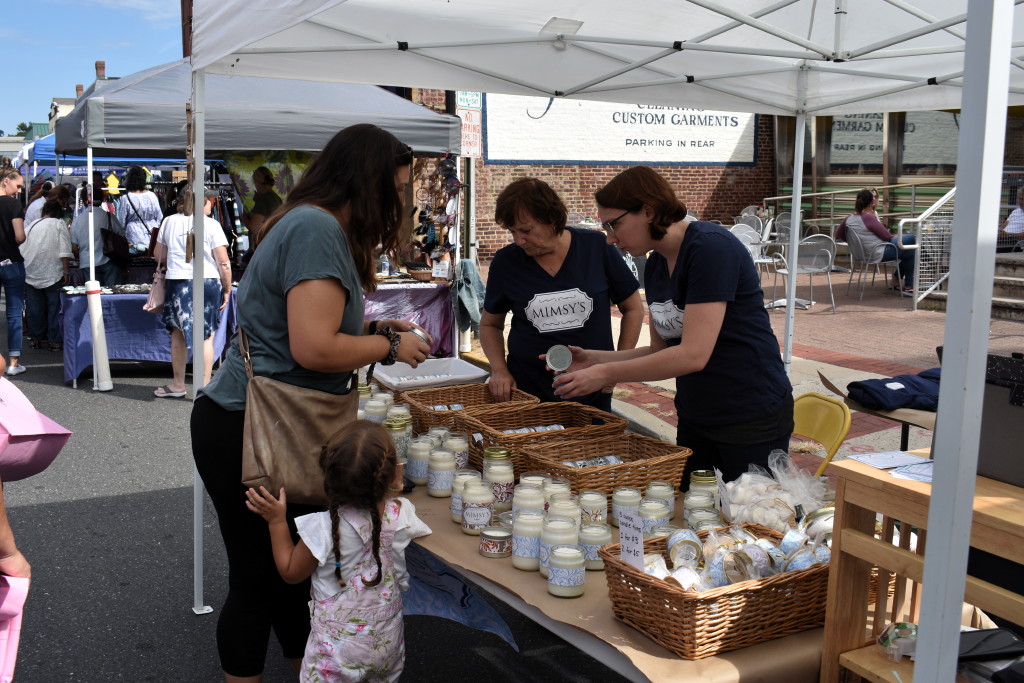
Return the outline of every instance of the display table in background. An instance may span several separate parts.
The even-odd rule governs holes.
[[[548,594],[545,579],[536,572],[525,572],[513,568],[510,558],[492,559],[478,555],[478,537],[466,535],[450,518],[449,499],[430,498],[423,487],[418,487],[409,497],[416,505],[418,514],[432,529],[432,535],[419,538],[414,542],[454,568],[472,582],[625,677],[635,681],[729,683],[744,681],[791,683],[809,683],[817,680],[822,646],[822,629],[815,629],[697,661],[682,660],[638,631],[614,618],[604,572],[586,572],[586,593],[578,599],[561,599]],[[618,542],[617,530],[613,529],[613,542]]]
[[[144,312],[142,308],[149,294],[101,294],[108,356],[110,360],[129,360],[170,362],[170,335],[161,322],[161,316]],[[64,349],[64,381],[75,381],[93,362],[92,334],[88,311],[88,301],[86,295],[71,295],[61,294]],[[228,305],[221,313],[220,325],[214,336],[214,357],[219,357],[234,327],[234,305]]]
[[[421,326],[430,334],[433,341],[431,352],[435,356],[450,357],[455,356],[454,335],[454,314],[449,286],[447,283],[433,283],[403,282],[397,283],[379,284],[375,293],[365,295],[365,316],[366,320],[381,319],[397,319],[408,320]]]

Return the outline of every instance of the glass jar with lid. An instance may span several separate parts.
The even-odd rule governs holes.
[[[575,545],[579,542],[577,525],[571,518],[553,516],[548,515],[543,521],[540,539],[540,551],[539,555],[540,563],[539,570],[542,576],[548,576],[548,558],[551,548],[556,545]]]
[[[449,432],[444,436],[443,447],[454,452],[457,467],[462,468],[467,468],[469,461],[469,444],[467,432],[463,431],[454,430]]]
[[[462,496],[463,506],[462,531],[470,535],[479,535],[481,530],[491,524],[493,512],[493,496],[490,486],[482,482],[477,482],[471,479],[464,484]]]
[[[514,484],[514,473],[511,463],[506,464],[492,464],[484,473],[484,479],[490,484],[494,497],[494,509],[497,513],[512,509],[512,496]]]
[[[410,438],[406,430],[406,426],[402,420],[389,418],[383,422],[383,426],[396,445],[396,455],[399,462],[405,462],[407,458],[407,454]]]
[[[450,505],[450,510],[452,521],[458,524],[462,523],[462,509],[463,505],[462,498],[463,488],[467,481],[474,480],[478,482],[481,481],[481,475],[477,470],[463,469],[455,472],[452,484],[452,491]]]
[[[695,470],[690,473],[689,491],[703,491],[711,494],[716,507],[720,506],[719,492],[716,475],[713,470]]]
[[[485,476],[492,465],[497,464],[503,464],[512,465],[511,453],[508,448],[501,446],[487,446],[483,448],[482,463],[482,469]]]

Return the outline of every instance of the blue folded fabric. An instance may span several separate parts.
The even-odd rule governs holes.
[[[410,588],[403,596],[403,612],[407,615],[421,615],[442,617],[458,622],[470,627],[490,632],[500,637],[518,652],[519,648],[509,627],[499,614],[457,573],[433,555],[412,543],[406,550],[406,559],[410,580]]]
[[[864,380],[849,383],[847,387],[849,398],[867,408],[875,410],[895,410],[901,408],[907,408],[930,411],[937,411],[941,368],[933,368],[917,374],[898,375],[891,378]]]

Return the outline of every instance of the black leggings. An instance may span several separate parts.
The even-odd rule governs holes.
[[[692,449],[693,453],[686,462],[681,482],[681,490],[688,491],[690,474],[695,470],[709,470],[716,468],[722,472],[724,481],[733,481],[748,470],[749,465],[754,464],[768,470],[768,462],[771,451],[777,448],[788,452],[791,433],[787,433],[769,441],[750,444],[729,444],[707,438],[688,428],[684,422],[680,421],[677,427],[677,445],[685,446]]]
[[[245,507],[245,488],[241,483],[241,447],[245,412],[226,411],[208,397],[201,396],[195,402],[191,418],[193,456],[200,475],[217,511],[219,526],[226,550],[229,569],[229,589],[217,624],[217,643],[222,669],[229,675],[245,677],[260,675],[264,668],[271,628],[276,635],[286,659],[301,659],[310,629],[308,602],[310,598],[310,580],[290,586],[282,580],[275,565],[266,521]],[[287,515],[293,538],[297,539],[293,518],[321,509],[313,506],[289,504]]]

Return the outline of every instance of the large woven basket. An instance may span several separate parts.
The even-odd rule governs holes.
[[[534,404],[496,404],[467,409],[455,414],[456,426],[470,434],[470,462],[474,467],[482,468],[483,449],[488,446],[502,446],[509,449],[516,476],[526,470],[526,457],[523,450],[530,446],[564,441],[588,439],[623,434],[628,424],[626,420],[602,410],[574,402],[547,402]],[[503,430],[537,426],[546,426],[559,423],[564,429],[554,431],[506,434]]]
[[[455,427],[455,416],[460,410],[434,410],[431,406],[440,405],[462,404],[465,409],[492,405],[506,407],[522,404],[535,404],[540,402],[538,398],[522,390],[512,389],[510,402],[495,403],[487,384],[475,383],[455,386],[411,390],[404,393],[404,401],[408,403],[413,420],[414,428],[417,432],[423,432],[434,426]]]
[[[643,489],[651,480],[671,482],[677,494],[685,464],[692,451],[686,448],[633,433],[627,433],[608,437],[530,446],[523,450],[527,469],[542,470],[567,479],[575,494],[584,489],[602,490],[610,496],[617,486],[631,486]],[[578,468],[564,465],[563,461],[581,460],[613,454],[621,457],[624,463]]]
[[[609,595],[616,618],[634,627],[662,646],[684,659],[697,660],[824,625],[829,565],[820,563],[807,569],[739,583],[703,592],[686,591],[647,574],[620,559],[620,545],[603,546],[599,552],[604,561]],[[755,536],[779,540],[781,534],[760,525],[744,524]],[[645,551],[666,554],[666,539],[662,537],[645,541]]]

